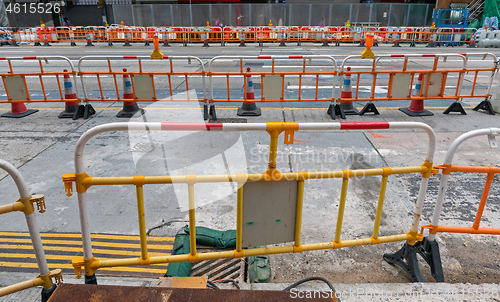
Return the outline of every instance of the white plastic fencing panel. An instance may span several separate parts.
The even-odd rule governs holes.
[[[133,82],[134,86],[135,94],[138,99],[153,99],[154,95],[153,89],[154,90],[153,84],[151,76],[147,75],[134,75],[133,78]]]
[[[8,93],[12,100],[28,100],[28,94],[23,78],[20,76],[7,76],[9,77],[5,77],[5,82]]]
[[[426,92],[427,79],[429,74],[426,74],[423,79],[422,86],[422,95],[433,96],[439,96],[441,90],[443,73],[431,73],[430,76],[430,80],[427,92],[427,95]]]
[[[410,96],[411,91],[412,87],[410,86],[411,84],[411,78],[412,78],[411,74],[394,74],[392,83],[391,96],[394,98],[405,98],[409,96]]]
[[[295,229],[298,181],[250,182],[244,183],[243,192],[243,218],[242,239],[243,247],[250,247],[290,242],[294,241],[295,237]]]
[[[282,86],[282,77],[278,75],[266,75],[266,76],[262,78],[263,83],[262,88],[262,94],[264,98],[270,100],[268,99],[276,100],[281,99],[283,87]]]

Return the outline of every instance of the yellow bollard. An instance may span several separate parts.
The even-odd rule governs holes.
[[[209,21],[207,21],[207,24],[206,28],[210,28]]]
[[[163,53],[159,50],[159,40],[157,35],[154,35],[153,37],[154,49],[150,57],[152,59],[163,59],[164,57]]]
[[[124,28],[125,26],[124,25],[124,21],[121,21],[121,27]]]
[[[351,21],[347,20],[346,27],[350,27],[350,22]]]
[[[268,26],[273,26],[271,22],[271,20],[269,20],[269,22]]]
[[[435,29],[435,22],[432,22],[432,24],[430,28],[433,29]]]
[[[372,46],[374,41],[374,37],[373,33],[367,33],[365,37],[365,44],[366,48],[365,49],[361,54],[362,58],[374,58],[374,54],[372,50],[371,49]]]

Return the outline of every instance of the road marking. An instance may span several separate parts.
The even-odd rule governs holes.
[[[0,271],[36,272],[38,268],[29,233],[7,232],[0,232]],[[83,255],[82,240],[73,240],[81,237],[81,233],[40,233],[48,265],[50,269],[58,268],[63,269],[63,273],[74,273],[71,259]],[[93,248],[93,256],[98,259],[128,259],[141,256],[140,245],[140,237],[136,235],[91,234],[93,247],[108,247],[107,249]],[[155,264],[150,266],[116,267],[100,268],[97,274],[114,275],[134,274],[134,276],[149,277],[157,277],[165,272],[169,264]],[[173,247],[173,237],[148,237],[148,256],[169,256]]]

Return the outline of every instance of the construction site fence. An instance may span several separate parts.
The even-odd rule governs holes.
[[[85,132],[76,143],[74,160],[75,164],[75,172],[62,175],[66,193],[70,197],[73,193],[73,183],[75,183],[78,198],[84,255],[73,259],[72,263],[78,278],[82,276],[82,267],[87,280],[95,280],[94,275],[99,268],[108,267],[209,260],[227,258],[238,258],[251,256],[288,253],[298,253],[306,251],[341,248],[401,241],[405,241],[413,245],[421,239],[417,233],[433,161],[436,141],[434,131],[427,124],[414,122],[336,123],[255,123],[251,124],[203,123],[149,123],[117,123],[100,125]],[[270,136],[268,169],[261,174],[199,175],[97,177],[89,176],[85,170],[86,164],[83,153],[86,143],[96,135],[110,131],[222,131],[237,132],[256,131],[267,132]],[[423,130],[428,136],[427,154],[422,165],[399,167],[385,167],[369,169],[310,172],[281,172],[276,169],[279,137],[283,134],[285,144],[293,144],[295,131],[318,131],[360,130],[364,129],[414,129]],[[136,187],[136,192],[141,250],[141,257],[118,259],[97,259],[93,257],[90,231],[87,190],[93,186],[116,186],[131,185]],[[148,256],[144,204],[144,188],[153,185],[175,184],[187,184],[189,213],[190,253],[185,255]],[[236,228],[236,249],[229,251],[198,253],[196,242],[196,210],[195,186],[204,183],[218,184],[223,183],[236,183],[238,188],[236,198],[237,208],[234,220]],[[342,179],[342,186],[337,214],[337,219],[335,232],[330,241],[318,243],[303,243],[301,238],[303,202],[305,183],[319,179],[336,179]],[[367,176],[381,176],[381,182],[373,229],[366,232],[369,236],[365,238],[341,239],[349,179]],[[393,235],[379,236],[379,232],[388,180],[391,175],[404,174],[415,173],[421,177],[419,193],[416,202],[410,230],[402,235],[399,229],[393,231]],[[285,222],[277,225],[271,214],[272,222],[260,217],[252,216],[251,206],[262,207],[276,202],[287,206],[291,213],[285,214],[279,205],[279,222]],[[269,203],[260,205],[252,197],[251,192],[260,191],[259,198],[263,196],[261,191],[278,189],[279,184],[290,187],[285,189],[294,193]],[[293,245],[289,245],[260,248],[248,248],[254,246],[286,243],[294,241]],[[294,232],[281,232],[274,228],[292,228]],[[270,182],[270,187],[253,186],[252,184]],[[273,212],[270,206],[267,210],[260,208],[254,213],[259,213],[263,210]],[[272,225],[273,231],[266,229]],[[384,234],[391,233],[385,229]]]
[[[125,27],[118,26],[95,27],[49,27],[27,28],[5,28],[11,35],[4,34],[2,39],[6,41],[13,40],[17,42],[42,43],[75,42],[81,41],[88,42],[106,42],[110,44],[117,42],[144,43],[152,41],[153,36],[158,36],[161,41],[167,41],[171,43],[218,43],[222,46],[226,43],[239,43],[243,40],[247,43],[323,43],[325,40],[330,43],[362,43],[367,34],[374,34],[374,41],[378,43],[420,43],[427,43],[431,42],[453,46],[469,43],[476,33],[476,29],[460,28],[453,28],[439,29],[427,27],[391,27],[369,26],[299,26],[219,27]]]
[[[43,302],[46,302],[56,287],[62,280],[62,271],[59,269],[49,270],[35,214],[35,209],[34,204],[36,204],[37,210],[41,213],[45,213],[46,209],[44,196],[40,194],[34,195],[30,194],[28,186],[20,172],[11,164],[1,159],[0,160],[0,169],[4,170],[11,176],[15,183],[21,197],[16,201],[10,204],[0,205],[0,215],[12,212],[23,212],[25,216],[39,271],[39,276],[32,279],[21,282],[0,288],[0,297],[4,296],[26,289],[37,286],[44,287],[41,294]]]
[[[206,64],[196,56],[165,56],[161,61],[145,56],[86,56],[79,59],[77,69],[68,58],[59,56],[13,57],[0,57],[0,64],[7,64],[7,72],[0,73],[7,97],[0,103],[73,102],[81,101],[86,103],[99,101],[118,102],[134,100],[142,102],[163,101],[184,101],[204,103],[204,118],[208,120],[208,108],[215,109],[214,104],[220,102],[302,102],[307,101],[335,103],[368,102],[399,100],[449,100],[454,104],[465,98],[479,98],[490,99],[494,76],[498,69],[496,55],[489,53],[463,53],[459,54],[397,54],[376,56],[372,59],[363,59],[359,56],[349,56],[338,63],[334,56],[320,55],[290,56],[216,56]],[[62,77],[70,74],[76,90],[72,98],[65,98]],[[338,86],[337,76],[341,79],[349,75],[353,77],[351,97],[340,93],[345,88],[342,80]],[[122,78],[130,75],[133,96],[123,97],[124,88]],[[54,60],[65,66],[61,70],[46,72],[43,66]],[[23,61],[35,61],[39,71],[25,73],[25,64],[15,65]],[[256,71],[243,68],[256,62],[267,64],[271,67]],[[249,98],[247,77],[261,86]],[[408,67],[409,60],[418,61],[433,66],[426,69]],[[469,58],[476,58],[492,63],[485,67],[469,64]],[[217,62],[237,62],[237,69],[227,71],[227,66],[218,67]],[[473,79],[471,89],[462,89],[465,76]],[[123,60],[132,63],[130,70],[115,67]],[[480,75],[489,78],[479,89],[476,81]],[[396,67],[382,68],[381,64],[388,60],[394,61]],[[87,61],[101,61],[106,65],[97,69]],[[448,60],[459,60],[457,68],[444,65]],[[163,71],[149,71],[148,66],[164,65]],[[298,62],[301,67],[285,68],[288,61]],[[360,79],[367,76],[371,77],[369,89],[365,85]],[[420,92],[416,93],[417,79],[423,75]],[[187,64],[195,68],[189,72],[179,70]],[[348,70],[350,63],[355,62],[357,68]],[[83,94],[76,84],[78,79]],[[47,86],[53,90],[47,93]],[[378,89],[381,85],[388,88]]]

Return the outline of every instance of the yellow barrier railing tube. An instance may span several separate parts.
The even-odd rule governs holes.
[[[346,198],[348,186],[348,181],[351,176],[352,178],[352,171],[350,170],[342,170],[343,174],[342,188],[341,193],[340,199],[339,206],[335,236],[335,242],[338,243],[340,242],[340,238],[341,234],[343,219],[345,207]]]
[[[138,213],[139,231],[140,235],[141,257],[143,261],[147,261],[149,257],[148,256],[147,244],[146,231],[145,214],[144,205],[144,195],[143,190],[144,180],[145,176],[134,176],[134,183],[136,186],[137,203]]]
[[[242,239],[243,217],[243,186],[247,179],[247,175],[245,174],[237,174],[236,179],[238,187],[237,194],[237,221],[236,232],[237,230],[236,237],[236,251],[241,253],[242,249]]]
[[[189,220],[190,242],[190,251],[189,258],[191,262],[196,261],[197,257],[198,257],[196,249],[196,232],[195,209],[194,186],[196,182],[196,175],[186,175],[186,182],[188,185],[188,194],[189,216]]]
[[[19,201],[17,201],[15,202],[10,204],[2,205],[0,207],[0,214],[4,214],[9,213],[15,211],[24,211],[25,206],[24,205],[24,204]]]
[[[385,198],[386,191],[388,179],[388,176],[392,174],[392,169],[390,168],[382,168],[384,172],[381,183],[378,202],[377,207],[374,225],[372,236],[373,239],[377,239],[378,237],[381,220]]]
[[[302,216],[303,206],[304,184],[304,180],[305,180],[307,176],[307,172],[299,172],[300,177],[298,182],[297,195],[297,201],[295,229],[295,237],[294,252],[301,252],[301,232]]]

